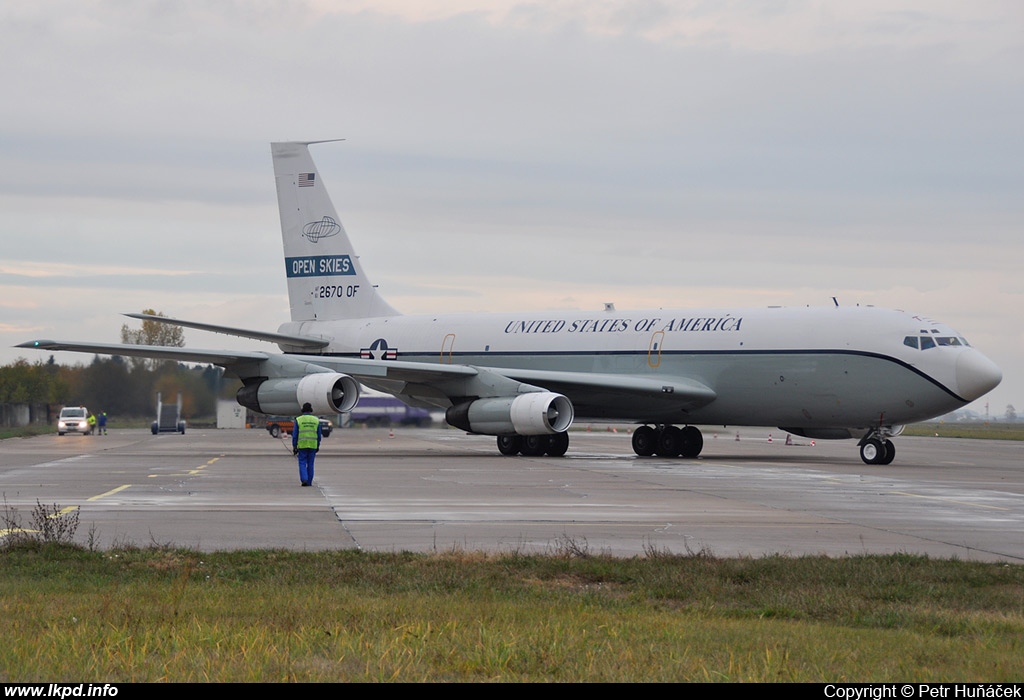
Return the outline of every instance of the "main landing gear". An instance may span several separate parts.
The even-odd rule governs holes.
[[[887,465],[893,462],[895,455],[895,446],[885,433],[878,431],[874,431],[867,434],[859,443],[860,455],[863,462],[867,464],[878,465]]]
[[[682,428],[672,425],[664,425],[656,428],[645,425],[637,428],[633,433],[632,446],[635,453],[639,456],[651,456],[672,457],[681,456],[687,458],[696,458],[702,450],[703,444],[703,438],[700,430],[693,426],[687,426]]]
[[[569,438],[568,433],[563,432],[550,435],[531,435],[527,436],[513,435],[503,435],[497,437],[497,446],[500,453],[506,456],[513,456],[519,454],[526,456],[541,456],[546,455],[554,457],[562,457],[566,452],[569,445]]]

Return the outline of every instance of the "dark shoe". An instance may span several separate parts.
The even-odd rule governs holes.
[[[301,482],[301,486],[304,487],[308,487],[311,485],[310,482]]]

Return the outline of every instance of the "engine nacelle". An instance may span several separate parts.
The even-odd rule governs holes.
[[[450,407],[446,412],[446,420],[450,425],[472,433],[491,435],[543,435],[565,432],[572,422],[574,415],[573,405],[564,395],[548,392],[534,392],[515,396],[477,399]]]
[[[268,379],[243,386],[236,395],[238,403],[256,412],[273,415],[295,415],[299,413],[304,403],[310,403],[314,414],[339,413],[350,411],[359,400],[359,383],[348,375],[326,372],[306,375],[300,378]]]

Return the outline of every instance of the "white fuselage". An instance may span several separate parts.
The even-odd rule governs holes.
[[[999,369],[949,327],[908,313],[869,307],[651,310],[631,311],[467,314],[394,316],[342,321],[289,323],[280,331],[333,338],[324,355],[500,368],[628,375],[647,378],[683,377],[700,382],[715,392],[715,400],[682,416],[666,413],[656,403],[632,400],[604,401],[572,397],[577,418],[816,428],[891,425],[922,420],[957,409],[998,383]]]

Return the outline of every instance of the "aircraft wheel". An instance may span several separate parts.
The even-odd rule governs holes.
[[[693,426],[685,426],[680,433],[680,453],[683,458],[696,458],[702,450],[703,444],[703,438],[699,429]]]
[[[651,456],[655,453],[657,445],[657,432],[652,428],[646,425],[637,428],[633,433],[632,442],[632,448],[637,455],[645,457]]]
[[[674,457],[679,455],[681,446],[680,436],[681,430],[675,426],[667,426],[657,435],[656,454],[662,457]]]
[[[886,465],[891,464],[894,460],[896,451],[895,446],[892,441],[887,439],[883,442],[884,450],[885,450],[883,459],[878,464]]]
[[[502,436],[497,436],[497,446],[500,453],[506,456],[514,456],[520,453],[521,445],[521,440],[519,436],[515,435],[504,435]]]
[[[546,454],[553,457],[560,457],[565,455],[569,446],[569,436],[567,432],[562,432],[550,436]]]
[[[280,426],[276,425],[273,425],[270,430],[270,436],[276,439],[280,438],[281,432]]]
[[[881,440],[872,438],[865,441],[860,450],[860,455],[863,461],[867,464],[882,464],[887,452]]]
[[[549,443],[549,439],[547,435],[531,435],[527,436],[522,436],[521,441],[522,442],[520,451],[525,456],[540,456],[544,455],[548,448]]]

